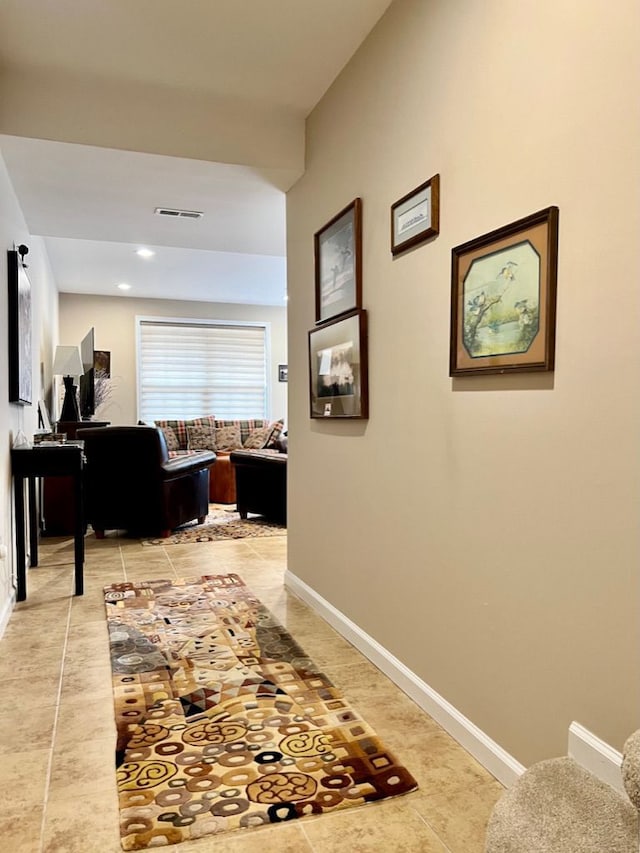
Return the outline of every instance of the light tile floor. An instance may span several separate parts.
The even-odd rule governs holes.
[[[113,755],[115,734],[106,625],[101,594],[103,586],[118,581],[236,571],[341,690],[418,781],[419,790],[402,797],[296,823],[186,842],[176,848],[180,853],[430,853],[482,853],[486,821],[503,788],[431,718],[308,607],[285,589],[286,536],[183,545],[145,546],[140,541],[112,535],[99,542],[91,534],[86,538],[85,595],[73,597],[73,540],[65,538],[41,539],[40,565],[28,572],[28,601],[18,604],[0,643],[0,837],[4,849],[13,853],[118,853],[120,849]]]

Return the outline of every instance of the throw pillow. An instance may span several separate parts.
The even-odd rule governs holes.
[[[165,427],[160,429],[164,435],[168,451],[176,451],[180,449],[178,439],[174,430],[170,427]]]
[[[173,430],[178,441],[179,449],[183,450],[187,449],[187,434],[184,420],[156,420],[155,425],[163,430],[169,428]]]
[[[188,449],[193,450],[216,450],[215,435],[215,431],[209,426],[187,426],[188,442]]]
[[[274,421],[270,426],[271,432],[264,447],[276,447],[278,440],[283,432],[284,426],[284,420],[280,419],[281,420]]]
[[[265,447],[272,433],[272,427],[270,425],[251,430],[251,431],[243,444],[243,449],[261,449]]]
[[[252,430],[268,425],[268,421],[261,419],[242,419],[230,420],[216,419],[214,425],[216,428],[220,428],[230,426],[239,426],[241,433],[241,442],[244,444]]]
[[[221,452],[230,452],[234,450],[242,448],[240,427],[236,425],[218,428],[214,430],[215,434],[215,450]]]
[[[186,421],[185,422],[186,427],[195,426],[207,426],[213,429],[216,425],[215,420],[215,415],[209,415]]]

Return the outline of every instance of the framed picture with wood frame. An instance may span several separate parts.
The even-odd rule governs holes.
[[[362,204],[360,198],[356,198],[335,216],[314,235],[316,323],[322,323],[332,318],[362,307]]]
[[[103,378],[111,378],[111,352],[102,350],[94,350],[94,358],[93,365],[95,372]]]
[[[367,312],[357,309],[311,330],[309,337],[310,418],[341,418],[368,419],[368,406]]]
[[[550,371],[554,370],[559,211],[557,207],[549,207],[452,249],[450,352],[450,376],[533,371]]]
[[[31,287],[26,271],[26,265],[23,261],[24,256],[28,251],[27,247],[21,245],[18,250],[8,250],[7,255],[8,279],[8,338],[9,402],[24,405],[32,405],[32,322]]]
[[[394,256],[411,248],[437,235],[439,231],[440,176],[436,174],[394,203],[391,207],[391,251]]]

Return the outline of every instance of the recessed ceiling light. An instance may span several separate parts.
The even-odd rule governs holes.
[[[155,252],[147,248],[142,247],[135,251],[137,255],[143,258],[149,258],[155,255]]]
[[[121,283],[117,285],[118,288],[122,290],[127,290],[131,289],[131,285],[126,283]]]

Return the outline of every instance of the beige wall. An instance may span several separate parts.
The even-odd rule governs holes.
[[[22,68],[4,69],[0,79],[0,132],[7,134],[227,163],[251,165],[275,186],[285,189],[303,172],[304,120],[283,111],[199,92],[129,81],[123,82],[80,74],[71,74],[60,71]]]
[[[287,417],[287,384],[278,382],[278,363],[287,363],[286,309],[273,307],[116,297],[89,296],[61,293],[60,298],[60,342],[64,344],[78,344],[93,325],[95,332],[95,348],[111,351],[111,367],[113,390],[109,403],[97,412],[97,416],[114,424],[134,424],[138,417],[136,402],[136,339],[135,316],[179,317],[262,322],[268,323],[270,331],[271,379],[271,408],[269,415],[274,418]]]
[[[21,429],[29,439],[37,427],[37,400],[50,392],[52,356],[57,334],[57,292],[41,239],[30,236],[21,210],[6,171],[4,162],[0,156],[0,276],[2,297],[0,301],[0,347],[3,354],[0,375],[0,435],[4,441],[0,453],[0,541],[7,546],[7,558],[0,561],[0,636],[10,615],[15,597],[13,486],[11,478],[10,449],[16,435]],[[32,297],[32,353],[33,405],[27,406],[8,403],[8,374],[7,363],[8,341],[7,268],[7,252],[21,243],[26,244],[30,250],[26,258]]]
[[[633,255],[640,231],[639,6],[635,0],[527,2],[516,0],[397,0],[307,122],[307,173],[288,194],[288,244],[291,431],[289,569],[373,637],[523,764],[566,752],[568,725],[575,719],[618,749],[640,718],[639,542],[640,470],[639,326],[640,296]],[[550,205],[560,206],[556,373],[452,379],[448,375],[451,247]],[[314,324],[313,233],[356,196],[363,198],[364,306],[369,312],[371,417],[365,423],[311,421],[308,416],[307,331]],[[389,205],[437,171],[441,174],[441,231],[437,239],[393,260],[389,250]]]

